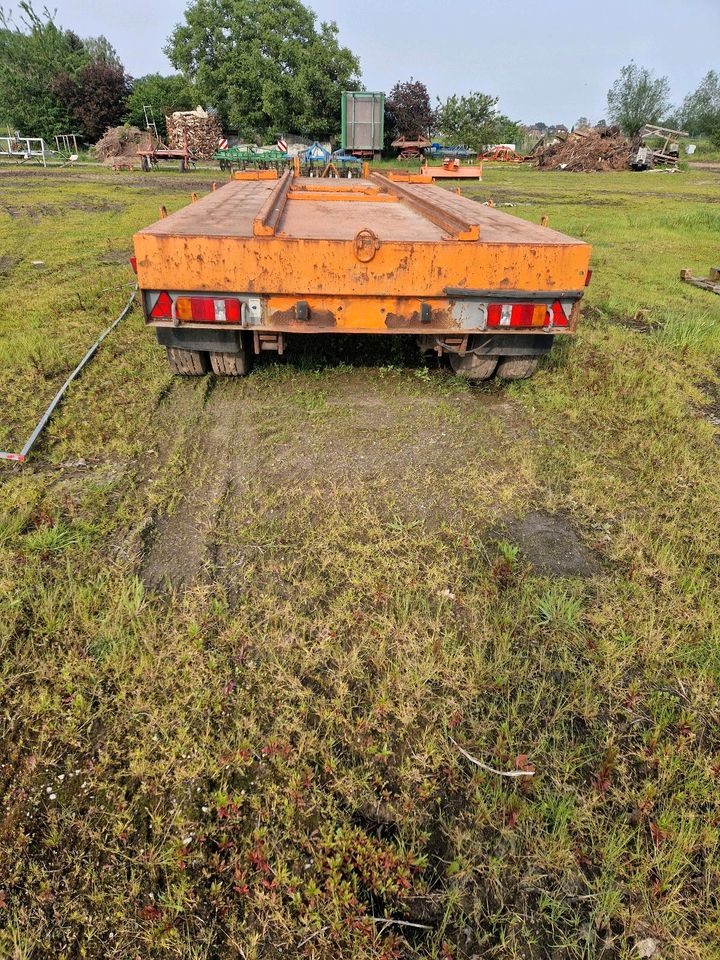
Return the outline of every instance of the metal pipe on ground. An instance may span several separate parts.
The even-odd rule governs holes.
[[[18,462],[25,462],[29,453],[60,403],[67,389],[93,357],[104,340],[119,324],[131,310],[138,287],[136,283],[126,305],[114,322],[108,327],[103,332],[90,348],[59,390],[38,422],[35,428],[19,453],[7,452],[0,451],[0,459]]]

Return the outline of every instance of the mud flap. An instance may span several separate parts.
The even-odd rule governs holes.
[[[472,336],[472,349],[478,355],[510,357],[518,357],[541,356],[549,353],[555,336],[546,334],[498,334],[484,335]]]
[[[167,327],[156,327],[157,341],[165,347],[187,350],[229,353],[239,354],[242,350],[241,332],[232,330],[215,330],[191,329],[179,330]]]

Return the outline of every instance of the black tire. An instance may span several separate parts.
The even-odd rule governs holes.
[[[498,358],[494,356],[480,355],[469,353],[462,355],[454,353],[448,353],[450,365],[455,373],[464,377],[471,382],[478,382],[492,378],[498,363]]]
[[[194,350],[186,350],[173,347],[166,347],[167,358],[169,366],[173,374],[184,376],[201,376],[208,372],[208,356],[206,352]]]
[[[251,364],[251,358],[248,350],[242,350],[238,353],[216,352],[210,352],[209,357],[212,370],[217,376],[246,376],[249,372]]]
[[[508,357],[500,358],[496,372],[497,377],[506,380],[515,380],[526,379],[532,376],[537,368],[539,360],[539,356],[520,356],[516,357]]]

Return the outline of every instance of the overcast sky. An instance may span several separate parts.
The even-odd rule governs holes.
[[[694,87],[709,69],[720,71],[720,0],[596,0],[588,3],[563,0],[375,0],[339,3],[335,0],[309,0],[320,19],[337,21],[341,39],[360,59],[365,88],[389,91],[394,83],[412,76],[426,83],[432,97],[478,90],[499,96],[501,110],[517,121],[572,124],[582,114],[594,122],[605,116],[607,91],[622,66],[631,59],[669,76],[675,103]],[[85,36],[105,35],[115,46],[128,72],[134,76],[172,70],[161,50],[174,24],[182,19],[186,0],[47,0],[51,9],[57,8],[56,23]]]

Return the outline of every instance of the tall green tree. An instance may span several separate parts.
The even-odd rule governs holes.
[[[349,49],[340,45],[335,23],[316,23],[316,15],[298,0],[191,0],[182,23],[173,30],[165,50],[173,66],[195,85],[204,104],[215,106],[227,124],[247,138],[295,132],[318,138],[336,135],[340,124],[340,95],[343,89],[356,89],[359,84],[359,62]]]
[[[128,99],[125,120],[141,129],[145,129],[144,107],[150,105],[160,136],[164,138],[167,134],[165,117],[172,112],[190,110],[198,105],[198,94],[193,85],[181,75],[165,76],[155,73],[134,80],[132,91]]]
[[[29,0],[23,0],[18,6],[20,17],[18,24],[5,9],[0,8],[0,126],[19,130],[23,135],[49,137],[57,133],[72,131],[73,121],[70,108],[53,89],[55,78],[61,74],[74,75],[90,58],[78,35],[57,27],[50,13],[37,14]]]
[[[41,14],[36,12],[30,0],[23,0],[19,5],[19,23],[0,7],[0,124],[27,136],[41,136],[47,139],[58,133],[77,133],[87,140],[96,140],[107,127],[119,123],[125,111],[131,82],[110,42],[103,36],[82,40],[74,33],[57,26],[51,13],[45,8]]]
[[[462,145],[470,149],[479,151],[489,144],[495,142],[507,142],[509,137],[516,140],[519,127],[496,109],[498,98],[479,92],[472,92],[467,95],[452,95],[443,102],[439,101],[436,113],[437,126],[447,141],[456,145]]]
[[[716,133],[720,136],[720,75],[712,69],[702,79],[697,89],[685,98],[678,112],[678,122],[683,128],[693,135],[712,135]]]
[[[115,48],[105,36],[101,35],[97,37],[83,38],[83,44],[90,60],[107,64],[113,66],[123,66]]]
[[[668,114],[670,107],[669,95],[670,85],[667,76],[656,77],[653,71],[643,68],[633,61],[623,67],[620,74],[607,95],[608,117],[611,123],[618,125],[627,136],[635,136],[646,123],[657,123]]]

